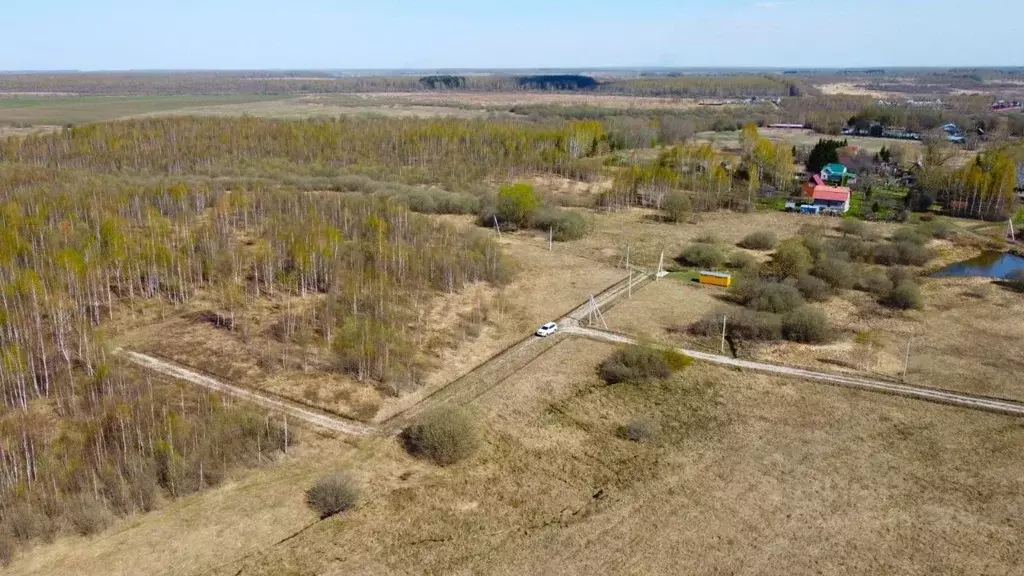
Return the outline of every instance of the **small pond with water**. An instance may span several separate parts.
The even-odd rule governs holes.
[[[977,257],[952,264],[934,273],[932,277],[985,277],[997,279],[1008,279],[1010,274],[1016,270],[1024,270],[1024,258],[1007,252],[987,251]]]

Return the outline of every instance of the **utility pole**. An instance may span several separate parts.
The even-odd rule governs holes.
[[[902,380],[906,380],[907,373],[909,365],[909,361],[911,350],[911,346],[913,338],[913,329],[911,329],[911,332],[907,342],[904,367],[902,376]]]
[[[632,283],[632,270],[630,264],[630,247],[627,243],[626,252],[626,266],[629,274],[628,279],[628,288],[627,297],[631,299]]]
[[[288,426],[287,413],[284,416],[284,442],[283,451],[287,456],[288,451],[289,439]]]
[[[725,355],[726,331],[727,319],[727,315],[723,314],[723,324],[720,350],[720,354]]]
[[[590,295],[590,311],[588,315],[588,320],[591,325],[596,324],[596,320],[599,319],[606,330],[609,329],[607,325],[593,295]]]

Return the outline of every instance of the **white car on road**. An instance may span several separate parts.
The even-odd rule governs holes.
[[[537,330],[535,334],[540,337],[546,337],[551,335],[558,331],[558,326],[555,322],[550,322],[543,325]]]

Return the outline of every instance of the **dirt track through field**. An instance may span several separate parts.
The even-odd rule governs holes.
[[[303,407],[235,385],[229,384],[181,366],[141,353],[125,350],[116,350],[115,354],[123,355],[127,359],[136,364],[178,379],[184,380],[215,391],[247,400],[263,407],[292,416],[318,427],[346,434],[358,436],[368,436],[378,432],[373,427],[322,412]]]
[[[377,427],[353,421],[222,381],[167,361],[134,351],[120,350],[114,352],[143,367],[217,391],[248,400],[263,407],[293,416],[315,426],[351,435],[397,434],[420,414],[444,405],[465,405],[497,386],[567,337],[575,336],[619,344],[636,344],[637,340],[629,336],[580,325],[591,320],[592,302],[588,300],[558,320],[561,330],[556,336],[541,339],[531,335],[504,350],[408,409],[395,415]],[[837,373],[820,372],[794,367],[742,360],[693,350],[679,349],[685,354],[698,360],[726,366],[782,375],[834,385],[895,395],[949,405],[1024,417],[1024,404],[1007,400],[977,396],[930,388],[869,379]],[[600,310],[605,312],[619,299],[655,280],[652,274],[638,270],[631,278],[617,282],[593,298]]]
[[[1024,416],[1024,404],[1007,400],[975,396],[942,390],[867,379],[835,373],[818,372],[799,368],[743,360],[680,348],[679,351],[698,360],[721,365],[795,377],[840,386],[880,392],[939,403],[1017,416]],[[625,344],[637,344],[636,340],[628,336],[579,326],[566,326],[566,333],[612,343]]]

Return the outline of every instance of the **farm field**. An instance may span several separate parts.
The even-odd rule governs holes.
[[[10,97],[0,94],[0,125],[63,125],[69,123],[87,123],[118,119],[139,114],[164,114],[177,110],[199,107],[214,106],[232,108],[258,102],[277,100],[282,97],[274,96],[242,95],[203,96],[183,95],[149,96],[26,96]]]
[[[812,147],[821,139],[838,139],[848,141],[849,145],[861,148],[872,153],[878,152],[882,147],[905,146],[910,150],[919,152],[923,149],[923,145],[920,141],[850,136],[831,136],[819,133],[812,130],[801,130],[774,128],[763,128],[758,131],[762,136],[772,141],[799,147]],[[732,151],[741,150],[739,130],[727,132],[705,132],[699,133],[694,137],[697,141],[708,142],[723,150]]]
[[[439,470],[406,456],[393,439],[368,439],[350,443],[313,438],[284,460],[199,496],[174,501],[159,513],[124,522],[85,547],[73,539],[46,544],[8,569],[13,574],[79,573],[216,574],[367,574],[384,572],[617,574],[622,573],[816,573],[852,566],[859,574],[924,573],[987,570],[1007,574],[1024,559],[1015,543],[1022,507],[1020,428],[1013,419],[889,397],[697,365],[665,384],[606,386],[595,377],[596,365],[614,349],[610,346],[573,338],[558,344],[502,386],[484,395],[470,406],[487,421],[484,449],[473,461]],[[316,523],[302,501],[302,488],[322,472],[340,466],[356,469],[368,485],[363,504],[351,513]],[[660,439],[646,445],[617,439],[615,427],[639,415],[654,419],[661,427]]]

